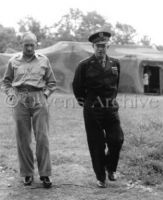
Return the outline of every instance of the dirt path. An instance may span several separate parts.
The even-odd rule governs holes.
[[[21,199],[28,200],[61,200],[161,200],[163,196],[162,188],[156,188],[145,187],[138,184],[131,184],[124,179],[124,177],[120,177],[118,181],[113,183],[114,182],[108,182],[108,185],[106,189],[100,189],[96,187],[93,176],[91,170],[87,171],[87,169],[83,167],[78,165],[73,164],[71,165],[63,165],[56,168],[55,170],[59,172],[52,177],[53,181],[53,187],[50,189],[44,189],[41,184],[37,177],[35,177],[35,181],[32,186],[24,187],[20,178],[19,178],[17,173],[12,172],[8,173],[7,171],[1,171],[0,176],[0,200],[23,200]],[[64,176],[61,174],[64,173]]]

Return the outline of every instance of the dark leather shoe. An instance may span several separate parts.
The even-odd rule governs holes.
[[[97,186],[101,188],[106,188],[106,185],[105,181],[103,181],[97,180]]]
[[[26,186],[30,186],[32,184],[33,180],[33,176],[26,176],[24,179],[24,185]]]
[[[52,183],[49,178],[48,176],[41,176],[40,179],[43,183],[43,186],[46,188],[51,188],[52,184]]]
[[[116,172],[108,172],[108,177],[110,181],[116,181],[117,179],[117,177]]]

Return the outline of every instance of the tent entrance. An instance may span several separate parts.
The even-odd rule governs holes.
[[[145,64],[143,73],[144,89],[144,93],[151,93],[160,94],[160,70],[158,69],[161,69],[157,66],[152,66],[146,65]]]

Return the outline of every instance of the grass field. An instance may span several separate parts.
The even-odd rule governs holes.
[[[12,116],[12,109],[7,106],[4,94],[0,94],[0,199],[7,200],[37,199],[76,200],[108,200],[128,199],[154,200],[161,199],[163,195],[163,131],[163,97],[158,96],[136,95],[122,94],[118,95],[118,101],[120,105],[120,114],[121,122],[125,135],[125,140],[121,154],[118,170],[119,180],[113,183],[108,181],[108,187],[105,189],[98,189],[96,186],[96,179],[92,167],[88,150],[83,120],[82,108],[78,106],[72,95],[58,94],[53,95],[49,100],[50,122],[50,131],[49,135],[53,172],[52,181],[53,179],[53,185],[52,189],[48,190],[43,189],[40,183],[36,166],[35,181],[33,185],[29,187],[24,187],[19,176],[18,165],[14,127]],[[33,139],[33,151],[35,151],[35,143]]]

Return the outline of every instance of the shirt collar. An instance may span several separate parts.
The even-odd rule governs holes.
[[[105,56],[101,59],[97,58],[95,54],[94,56],[98,61],[102,61],[106,62],[108,60],[108,56],[107,55]]]
[[[24,60],[23,55],[23,53],[21,53],[17,55],[16,58],[18,61],[23,61]],[[38,55],[35,51],[34,57],[37,59],[38,59]]]

